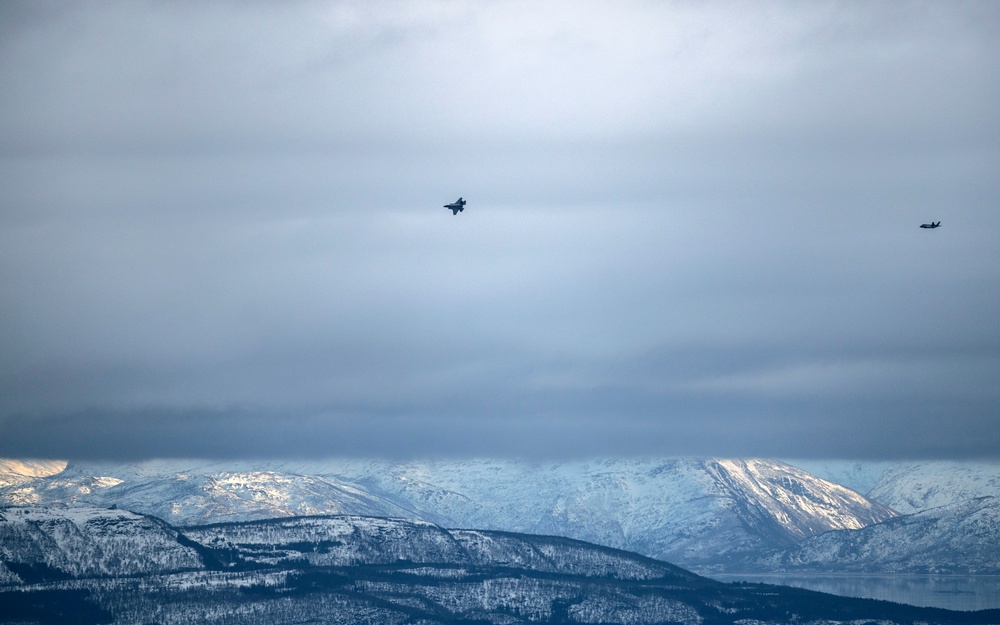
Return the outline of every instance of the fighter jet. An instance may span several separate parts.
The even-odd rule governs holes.
[[[467,201],[460,197],[456,202],[444,205],[444,207],[453,210],[453,215],[457,215],[457,213],[463,211]]]
[[[919,228],[929,229],[939,228],[941,222],[939,221],[937,222],[932,222],[929,224],[922,224]]]

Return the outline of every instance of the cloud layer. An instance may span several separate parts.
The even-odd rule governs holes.
[[[0,455],[56,457],[512,455],[542,457],[655,454],[778,455],[793,457],[961,457],[999,454],[1000,370],[1000,181],[1000,10],[993,4],[768,3],[745,7],[728,3],[332,3],[180,5],[143,3],[5,4],[0,12],[0,337]],[[440,206],[462,194],[470,203],[455,217]],[[916,228],[931,219],[943,221],[936,232]]]

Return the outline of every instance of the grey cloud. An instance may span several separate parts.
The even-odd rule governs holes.
[[[891,400],[873,403],[847,397],[834,400],[764,401],[718,395],[660,398],[653,404],[635,392],[592,389],[573,397],[564,393],[554,397],[478,397],[468,401],[450,399],[444,411],[428,413],[419,406],[387,406],[374,411],[369,403],[364,414],[347,410],[310,413],[275,411],[148,409],[126,412],[90,410],[35,420],[12,417],[3,421],[2,453],[94,459],[134,459],[164,457],[223,458],[426,457],[518,457],[538,460],[615,455],[743,455],[776,456],[796,451],[808,457],[834,457],[864,459],[906,459],[934,457],[993,457],[996,426],[992,417],[975,416],[985,405],[972,401]]]
[[[552,455],[678,453],[802,456],[957,456],[991,454],[1000,375],[1000,250],[995,242],[999,124],[992,109],[1000,82],[999,12],[991,4],[945,5],[769,4],[759,12],[726,5],[595,4],[571,15],[560,5],[495,4],[369,5],[347,2],[192,7],[160,4],[6,6],[0,39],[0,135],[0,436],[7,456],[434,454]],[[456,218],[440,206],[461,193],[471,204]],[[916,228],[931,219],[944,222],[936,232]]]

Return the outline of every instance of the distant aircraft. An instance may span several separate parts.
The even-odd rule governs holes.
[[[466,202],[461,196],[456,202],[444,205],[444,207],[453,210],[453,215],[457,215],[457,213],[463,211],[466,204]]]
[[[939,228],[941,222],[939,221],[937,222],[932,222],[929,224],[922,224],[919,228],[929,229]]]

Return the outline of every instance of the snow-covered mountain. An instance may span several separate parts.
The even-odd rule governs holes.
[[[566,536],[646,554],[704,571],[922,571],[943,570],[987,572],[1000,558],[1000,526],[988,521],[1000,499],[1000,464],[981,462],[868,463],[808,462],[809,469],[868,491],[869,498],[785,463],[772,461],[678,458],[635,460],[618,459],[542,464],[489,460],[391,463],[353,460],[314,462],[217,463],[154,461],[135,464],[71,464],[58,474],[59,465],[4,463],[16,477],[0,490],[0,502],[18,505],[116,506],[187,525],[323,514],[350,514],[423,520],[448,527],[465,527]],[[893,507],[917,516],[893,521]]]
[[[156,574],[202,567],[202,560],[194,549],[178,542],[178,532],[160,520],[126,511],[88,508],[0,508],[0,583],[30,582],[36,578],[119,576]]]
[[[15,485],[31,481],[35,478],[50,476],[62,472],[66,467],[68,463],[64,461],[40,460],[24,460],[4,459],[0,458],[0,487]]]
[[[681,458],[537,464],[492,460],[395,463],[339,460],[319,463],[207,464],[157,461],[133,465],[71,464],[63,473],[0,489],[0,501],[17,505],[115,505],[184,525],[314,514],[354,514],[417,519],[448,526],[560,535],[630,550],[690,566],[723,566],[740,554],[793,545],[803,538],[836,529],[855,529],[893,517],[893,511],[850,490],[777,461]]]
[[[781,572],[828,572],[835,567],[837,572],[1000,575],[1000,499],[993,497],[980,497],[896,518],[855,531],[833,531],[804,540],[794,547],[746,562],[745,570]]]
[[[109,510],[6,508],[0,521],[0,532],[5,532],[0,568],[33,572],[33,579],[10,578],[0,582],[0,621],[23,623],[219,623],[249,625],[316,624],[471,624],[585,623],[717,625],[788,622],[830,625],[867,622],[977,625],[1000,622],[1000,610],[966,613],[828,595],[799,589],[748,583],[724,584],[640,555],[563,538],[473,530],[447,530],[425,522],[345,516],[277,519],[174,529],[155,519]],[[81,569],[73,562],[94,555],[85,550],[115,544],[115,558],[105,558],[101,567]],[[30,536],[18,532],[30,526]]]
[[[886,470],[895,464],[885,461],[855,461],[833,460],[797,459],[782,459],[787,463],[797,467],[823,479],[839,484],[867,496],[879,481]]]
[[[869,496],[902,513],[907,514],[958,503],[981,497],[1000,497],[1000,462],[954,462],[934,461],[930,462],[919,462],[895,463],[886,468],[870,491]]]
[[[1000,573],[1000,462],[954,462],[934,461],[883,463],[812,462],[803,464],[819,474],[864,488],[868,496],[906,514],[856,531],[833,531],[805,539],[798,545],[761,557],[751,556],[742,564],[733,565],[747,571],[760,571],[996,574]]]
[[[357,481],[372,492],[381,492],[411,508],[423,518],[452,526],[562,535],[626,549],[688,565],[716,562],[734,552],[757,549],[764,545],[791,544],[803,536],[845,527],[859,527],[891,516],[893,512],[837,485],[820,480],[785,464],[768,461],[738,461],[707,459],[668,459],[664,460],[609,460],[541,465],[494,461],[386,464],[366,462],[339,464],[340,476]]]
[[[118,506],[183,524],[246,520],[300,515],[349,513],[376,516],[412,516],[410,511],[380,497],[370,494],[350,483],[336,478],[282,473],[243,466],[229,467],[222,465],[195,465],[157,461],[138,465],[70,465],[61,473],[28,482],[22,481],[0,490],[0,500],[11,505],[49,504]]]
[[[1000,461],[950,461],[882,462],[792,460],[788,462],[819,477],[848,487],[904,515],[980,497],[1000,497]]]

